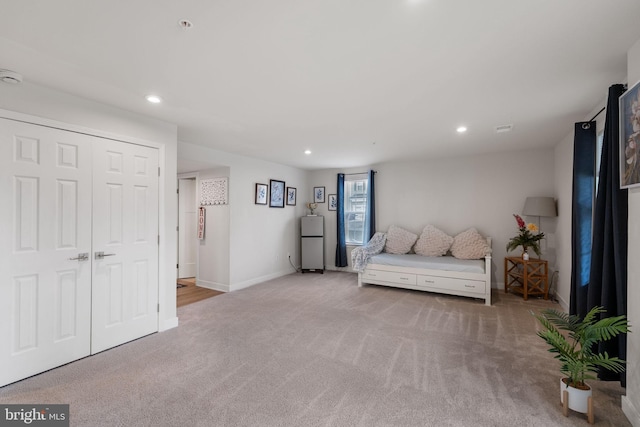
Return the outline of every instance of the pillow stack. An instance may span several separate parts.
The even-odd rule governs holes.
[[[384,248],[384,252],[392,254],[406,254],[410,252],[413,247],[415,253],[422,256],[437,257],[446,255],[450,252],[453,257],[460,259],[480,259],[491,253],[491,249],[488,244],[486,238],[481,235],[475,228],[470,228],[452,237],[436,227],[432,225],[425,226],[419,238],[416,234],[402,228],[392,225],[387,232],[386,243]]]

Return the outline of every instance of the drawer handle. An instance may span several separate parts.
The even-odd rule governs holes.
[[[425,280],[426,283],[435,283],[435,281],[431,280]]]
[[[475,286],[473,285],[465,284],[465,287],[468,288],[475,288]]]
[[[367,274],[371,277],[376,277],[376,274],[371,273]]]
[[[408,280],[408,278],[404,277],[400,277],[401,280]]]

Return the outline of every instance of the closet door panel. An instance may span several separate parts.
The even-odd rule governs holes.
[[[78,254],[91,252],[91,189],[92,169],[91,138],[80,134],[12,120],[0,118],[0,343],[0,386],[19,380],[88,355],[90,351],[91,262]]]
[[[92,354],[157,331],[158,323],[158,150],[146,147],[96,138],[94,145],[93,202],[93,251]]]

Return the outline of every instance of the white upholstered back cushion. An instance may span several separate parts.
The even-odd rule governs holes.
[[[454,238],[448,235],[441,230],[432,225],[426,225],[424,228],[414,248],[415,253],[424,256],[432,256],[432,257],[445,255],[450,248],[454,240]]]
[[[470,228],[455,236],[450,249],[453,256],[460,259],[480,259],[491,253],[491,250],[487,242],[486,238],[481,235],[475,228]]]
[[[409,252],[416,241],[418,237],[416,234],[396,226],[392,224],[388,231],[384,251],[393,254],[405,254]]]

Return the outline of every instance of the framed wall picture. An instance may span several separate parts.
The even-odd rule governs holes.
[[[628,188],[640,186],[640,81],[627,90],[619,99],[619,129],[620,139],[619,143],[620,153],[620,188]]]
[[[267,203],[268,188],[267,184],[256,183],[255,190],[255,204],[264,205],[268,204]]]
[[[325,187],[314,187],[314,203],[325,203]]]
[[[284,208],[285,204],[285,182],[277,180],[270,180],[270,198],[269,207]]]
[[[329,194],[328,197],[328,210],[331,211],[336,211],[337,209],[337,202],[338,204],[337,195],[335,194]]]
[[[291,206],[295,206],[296,204],[296,195],[297,189],[293,187],[287,187],[287,197],[286,204]]]

